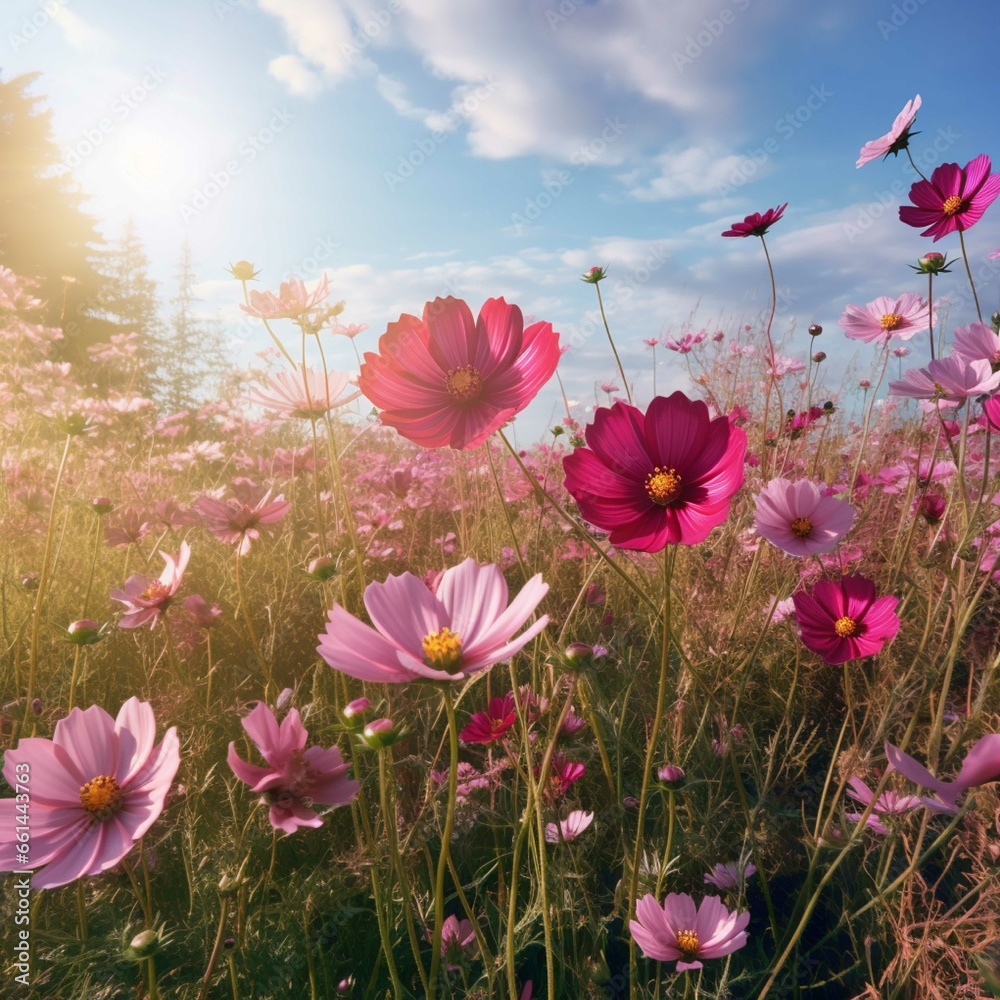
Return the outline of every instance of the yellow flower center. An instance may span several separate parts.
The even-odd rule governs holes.
[[[902,323],[902,318],[899,314],[892,313],[888,314],[884,314],[880,320],[880,327],[887,332],[895,329]]]
[[[791,521],[790,526],[791,531],[797,538],[804,539],[809,537],[813,527],[809,518],[805,517],[799,517]]]
[[[961,197],[954,195],[946,199],[942,205],[942,209],[945,215],[949,216],[953,216],[959,212],[963,207],[964,201]]]
[[[696,958],[700,945],[700,941],[696,932],[690,929],[686,929],[678,932],[676,936],[677,947],[682,953],[686,961],[690,961]]]
[[[80,791],[80,800],[83,807],[86,811],[96,818],[102,820],[108,819],[120,810],[123,798],[121,789],[115,778],[107,775],[100,775],[85,784]]]
[[[447,374],[445,380],[445,387],[450,394],[460,401],[467,401],[477,398],[482,388],[482,377],[478,369],[471,365],[466,365],[451,369]]]
[[[855,620],[847,616],[843,616],[834,623],[834,630],[839,637],[848,638],[857,634],[859,626]]]
[[[424,654],[424,662],[428,667],[453,673],[457,672],[462,660],[462,641],[461,636],[453,632],[447,626],[425,636],[422,641],[422,647]]]
[[[158,602],[162,601],[170,596],[169,591],[159,580],[152,582],[147,589],[139,595],[139,599],[148,602]]]
[[[656,466],[653,471],[646,476],[645,487],[649,498],[655,503],[661,506],[666,506],[678,498],[681,491],[682,481],[675,469],[662,469]]]

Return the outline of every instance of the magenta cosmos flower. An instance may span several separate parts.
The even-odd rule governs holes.
[[[363,624],[336,603],[330,611],[325,633],[319,635],[318,653],[332,668],[362,680],[387,683],[402,683],[421,680],[458,681],[512,657],[546,626],[549,616],[544,615],[514,638],[510,638],[527,622],[549,589],[539,573],[529,580],[508,607],[508,587],[499,568],[495,564],[480,565],[470,558],[440,575],[433,592],[414,574],[390,575],[384,583],[373,582],[365,589],[364,602],[374,627]]]
[[[716,896],[706,896],[698,906],[689,894],[670,893],[661,905],[651,893],[636,902],[636,919],[629,922],[630,932],[645,956],[660,961],[678,961],[677,972],[701,969],[703,959],[724,957],[743,947],[747,941],[746,927],[750,918],[749,911],[729,911]]]
[[[285,419],[301,418],[315,420],[334,409],[353,401],[361,394],[356,391],[343,395],[349,383],[349,375],[335,371],[325,372],[302,366],[296,373],[282,371],[268,377],[264,388],[253,387],[248,394],[250,401],[276,412]]]
[[[771,481],[755,498],[756,508],[755,528],[757,533],[789,555],[804,556],[827,552],[833,549],[853,525],[857,512],[849,502],[826,495],[824,486],[807,480],[792,482],[782,477]]]
[[[554,373],[560,354],[558,335],[546,321],[523,328],[522,310],[500,298],[486,300],[476,321],[464,300],[440,297],[425,305],[422,320],[404,313],[379,340],[379,353],[366,352],[358,383],[360,389],[381,411],[380,420],[423,448],[474,448],[526,406]]]
[[[323,821],[313,808],[313,804],[340,806],[348,804],[357,796],[360,784],[347,776],[348,767],[337,748],[305,747],[308,736],[297,709],[291,709],[279,724],[270,708],[261,701],[241,722],[269,766],[261,767],[244,762],[237,753],[234,743],[230,743],[227,760],[235,775],[255,792],[261,792],[269,806],[269,819],[273,828],[291,835],[300,827],[320,827]]]
[[[991,162],[987,154],[981,154],[961,169],[957,163],[942,164],[933,171],[930,180],[921,180],[912,185],[908,196],[913,204],[899,207],[899,220],[913,227],[927,227],[920,235],[933,237],[935,241],[957,230],[963,232],[979,221],[986,210],[1000,194],[1000,174],[990,174]]]
[[[923,804],[938,811],[954,813],[958,811],[958,799],[970,788],[1000,780],[1000,734],[989,734],[980,738],[967,753],[958,774],[950,782],[936,778],[912,757],[886,741],[885,748],[890,767],[914,783],[935,793],[936,799],[922,799]]]
[[[165,566],[158,579],[152,581],[137,573],[127,580],[122,590],[112,590],[109,598],[125,605],[126,612],[118,623],[121,628],[135,628],[149,622],[152,629],[159,617],[171,604],[180,586],[190,555],[190,547],[186,541],[181,541],[179,555],[175,557],[161,551]]]
[[[441,956],[446,962],[447,971],[457,971],[461,969],[461,963],[475,954],[476,948],[476,941],[475,930],[470,920],[464,918],[460,921],[455,915],[451,915],[443,921],[441,936]],[[433,929],[427,928],[428,940],[433,941]]]
[[[910,131],[922,102],[920,96],[916,95],[914,99],[908,101],[896,118],[889,132],[877,139],[867,142],[861,150],[857,164],[858,168],[880,157],[886,158],[891,154],[896,155],[907,147],[911,135]]]
[[[726,521],[730,500],[743,483],[747,435],[724,417],[711,418],[705,402],[688,399],[680,390],[667,397],[655,397],[644,414],[637,408],[619,401],[611,407],[598,409],[584,432],[588,448],[579,448],[563,460],[566,486],[586,520],[610,534],[611,543],[620,548],[657,552],[669,544],[697,544],[704,540],[714,527]]]
[[[260,538],[259,525],[271,525],[281,520],[290,510],[291,504],[280,495],[271,500],[271,489],[263,490],[247,478],[233,481],[233,496],[225,500],[204,496],[195,501],[193,508],[202,519],[209,531],[219,540],[227,544],[238,544],[238,554],[242,556],[249,552],[252,541]]]
[[[121,861],[159,816],[179,765],[179,743],[175,728],[169,728],[160,744],[155,746],[156,724],[151,706],[132,697],[122,707],[115,720],[100,706],[73,710],[55,726],[53,739],[27,738],[5,754],[2,773],[17,795],[0,801],[0,871],[36,870],[31,883],[35,889],[53,888],[106,870]]]
[[[863,576],[851,574],[837,581],[821,580],[816,583],[811,595],[802,590],[792,595],[803,644],[830,664],[841,664],[848,661],[875,655],[899,631],[900,621],[894,610],[899,602],[895,596],[876,597],[875,583]]]
[[[517,717],[513,693],[509,692],[505,697],[491,699],[486,710],[472,715],[464,728],[460,731],[460,739],[466,743],[487,744],[500,740],[516,722]]]
[[[956,405],[971,397],[994,392],[1000,385],[1000,372],[994,373],[990,362],[985,360],[969,361],[957,353],[948,357],[931,360],[925,368],[907,370],[901,380],[889,381],[889,394],[918,399],[947,401]]]
[[[788,203],[784,203],[776,208],[769,209],[764,213],[754,213],[745,217],[743,221],[733,223],[730,229],[722,233],[722,237],[746,237],[755,236],[762,237],[774,223],[780,220]]]
[[[881,296],[863,306],[849,304],[838,321],[848,338],[869,343],[881,341],[885,343],[892,337],[906,341],[917,333],[928,329],[931,318],[931,312],[927,302],[919,294],[905,293],[896,299]]]

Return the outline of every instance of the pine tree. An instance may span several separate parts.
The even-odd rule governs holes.
[[[109,328],[94,317],[91,306],[102,293],[104,281],[92,258],[101,241],[95,227],[95,219],[80,209],[85,197],[74,183],[51,130],[51,110],[43,107],[44,98],[28,92],[41,74],[35,72],[0,81],[0,264],[41,283],[37,295],[49,303],[44,322],[65,327],[66,339],[61,346],[62,356],[73,361],[86,360],[85,345],[108,338]]]
[[[225,371],[226,361],[221,325],[214,319],[198,314],[198,301],[193,291],[196,280],[189,241],[185,240],[176,274],[177,292],[172,301],[173,310],[168,328],[159,341],[155,366],[155,393],[158,400],[172,412],[194,407],[215,394],[219,375]]]

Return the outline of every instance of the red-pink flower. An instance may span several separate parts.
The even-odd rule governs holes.
[[[555,370],[560,354],[558,336],[549,323],[539,322],[524,328],[521,310],[500,298],[487,300],[475,322],[465,301],[448,297],[425,304],[422,320],[404,313],[379,340],[379,353],[366,352],[358,383],[360,389],[380,410],[381,421],[421,447],[474,448],[528,405]]]
[[[871,161],[891,154],[896,155],[907,147],[910,136],[910,131],[922,102],[920,96],[916,95],[914,99],[908,101],[896,118],[889,132],[877,139],[867,142],[861,150],[857,164],[858,168]]]
[[[242,721],[242,725],[267,762],[266,768],[244,762],[237,753],[234,743],[230,743],[227,760],[235,775],[255,792],[261,792],[269,806],[269,819],[273,828],[291,834],[301,827],[320,827],[323,821],[313,808],[314,804],[342,806],[351,802],[359,792],[360,784],[347,776],[348,767],[337,748],[305,747],[308,736],[297,709],[291,709],[279,724],[270,708],[264,702],[259,702]]]
[[[31,885],[36,889],[56,887],[109,869],[123,859],[159,816],[180,761],[177,731],[171,726],[161,743],[155,746],[156,724],[151,706],[132,697],[123,705],[115,720],[100,706],[74,710],[56,724],[53,739],[27,738],[5,753],[3,775],[18,796],[0,800],[0,871],[35,872]],[[28,839],[18,836],[19,830],[31,833]]]
[[[969,229],[980,220],[985,211],[1000,194],[1000,174],[990,174],[991,162],[987,154],[981,154],[961,169],[957,163],[942,164],[933,171],[930,180],[921,180],[912,185],[908,196],[913,204],[899,207],[900,221],[915,227],[927,227],[921,235],[934,237],[935,242],[950,233]]]
[[[932,317],[928,304],[919,294],[905,293],[896,299],[881,296],[863,306],[848,304],[838,322],[849,338],[867,343],[879,342],[886,343],[891,336],[901,340],[908,340],[917,333],[928,329]]]
[[[841,664],[848,661],[875,655],[900,629],[900,620],[895,612],[899,599],[891,595],[876,597],[875,583],[861,575],[850,575],[835,581],[821,580],[816,583],[811,594],[800,590],[793,595],[797,620],[804,645],[821,656],[828,664]]]
[[[733,223],[730,229],[722,233],[722,237],[746,237],[755,236],[762,237],[774,223],[780,220],[788,203],[787,202],[775,208],[770,208],[764,213],[754,213],[745,217],[743,221]]]
[[[122,590],[111,590],[110,598],[125,605],[126,612],[118,623],[121,628],[135,628],[149,622],[152,629],[159,617],[171,604],[180,586],[190,555],[190,547],[186,541],[181,541],[179,555],[175,557],[161,551],[165,566],[158,579],[153,581],[137,573],[127,580]]]
[[[480,565],[470,558],[440,574],[433,592],[414,574],[390,575],[384,583],[373,582],[365,589],[364,602],[375,629],[364,624],[334,603],[325,632],[319,636],[318,654],[332,667],[358,679],[384,683],[402,683],[421,680],[460,681],[514,655],[545,627],[549,616],[544,615],[515,637],[510,638],[528,621],[549,588],[536,573],[508,606],[508,587],[497,565]]]
[[[584,434],[589,448],[579,448],[563,460],[566,486],[586,520],[610,534],[610,542],[617,547],[652,552],[660,551],[668,544],[697,544],[704,540],[715,526],[722,524],[728,515],[730,500],[743,483],[747,435],[724,417],[711,418],[705,402],[689,399],[680,390],[667,397],[655,397],[644,414],[635,407],[619,401],[609,408],[599,408]]]
[[[280,495],[271,500],[271,489],[264,490],[248,479],[236,479],[233,484],[233,496],[225,500],[204,496],[194,503],[193,508],[202,519],[209,531],[219,540],[227,544],[239,544],[238,554],[242,556],[249,552],[252,541],[260,538],[259,525],[271,525],[281,520],[290,510],[291,504]]]
[[[500,740],[515,723],[517,716],[513,694],[511,691],[502,698],[492,698],[486,711],[479,712],[472,715],[465,727],[460,731],[460,738],[466,743],[487,744]]]
[[[701,959],[723,957],[745,946],[747,939],[746,929],[750,918],[750,911],[729,911],[716,896],[706,896],[698,906],[689,894],[670,893],[660,905],[653,894],[648,894],[636,901],[636,919],[629,921],[629,930],[645,956],[660,961],[678,961],[676,968],[678,972],[702,969]]]

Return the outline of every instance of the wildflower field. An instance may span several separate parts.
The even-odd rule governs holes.
[[[90,349],[86,378],[56,355],[64,331],[44,321],[33,281],[0,267],[0,624],[3,772],[0,824],[5,995],[68,998],[623,998],[935,1000],[1000,996],[1000,639],[1000,497],[993,436],[1000,427],[1000,317],[981,308],[997,290],[974,286],[967,255],[1000,188],[986,154],[921,173],[898,220],[927,237],[927,254],[885,278],[887,295],[845,308],[838,324],[774,332],[784,204],[735,222],[718,237],[756,256],[772,296],[764,313],[741,325],[646,342],[690,371],[686,388],[637,399],[607,324],[605,404],[584,419],[566,402],[565,418],[536,444],[516,443],[511,424],[545,385],[559,384],[561,332],[499,296],[482,303],[437,296],[370,337],[354,373],[330,370],[332,338],[357,338],[329,281],[272,284],[246,260],[231,264],[233,296],[274,342],[257,370],[235,371],[201,407],[172,412],[146,397],[138,339],[124,335]],[[905,155],[921,99],[915,98],[857,163]],[[843,337],[856,341],[868,370],[848,383],[826,358]],[[939,300],[942,289],[971,293],[975,319],[958,327]],[[582,275],[602,309],[603,265]]]

